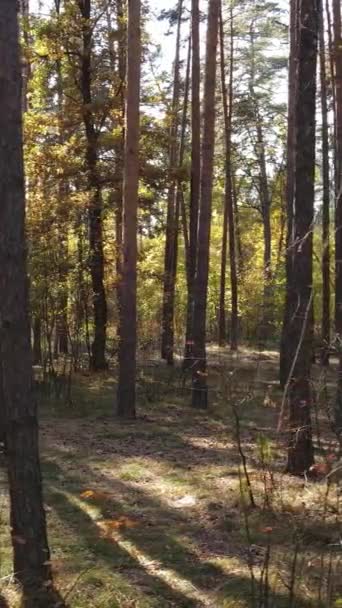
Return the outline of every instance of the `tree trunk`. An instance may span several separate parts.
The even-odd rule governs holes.
[[[296,348],[295,359],[291,375],[289,390],[289,421],[290,433],[287,468],[288,472],[294,474],[303,474],[313,464],[313,449],[310,410],[312,397],[310,376],[312,352],[312,325],[310,321],[313,297],[312,284],[312,254],[314,207],[315,147],[316,74],[317,60],[318,16],[318,4],[316,0],[302,0],[299,11],[297,92],[295,110],[296,145],[294,201],[294,229],[295,235],[294,264],[291,283],[296,296],[297,306],[293,316],[290,337]]]
[[[35,398],[33,392],[32,359],[28,311],[29,301],[25,251],[25,202],[22,139],[22,124],[21,69],[19,53],[19,40],[17,18],[17,4],[11,0],[3,0],[0,4],[0,59],[2,68],[1,77],[0,112],[0,163],[1,169],[0,192],[0,285],[1,293],[0,306],[1,326],[0,343],[1,397],[0,402],[2,420],[5,417],[11,528],[14,572],[17,579],[22,588],[25,607],[55,606],[57,601],[52,586],[52,577],[43,501],[38,442],[38,430]]]
[[[42,360],[41,334],[41,320],[39,316],[35,316],[33,324],[33,365],[37,365],[41,364]]]
[[[263,347],[271,335],[272,319],[271,284],[272,280],[271,257],[271,223],[270,219],[271,205],[271,200],[268,182],[265,145],[262,118],[259,107],[258,99],[255,90],[255,70],[254,39],[255,35],[253,23],[250,30],[251,56],[251,73],[250,77],[249,88],[253,109],[256,133],[255,152],[259,169],[259,175],[258,177],[261,208],[261,214],[263,223],[264,245],[264,254],[263,273],[264,277],[263,298],[262,315],[259,333],[260,346]]]
[[[137,333],[136,324],[136,284],[137,262],[137,221],[139,166],[139,121],[140,87],[141,38],[140,25],[140,0],[128,0],[127,53],[127,76],[125,142],[123,204],[123,242],[122,283],[120,293],[122,308],[119,347],[119,374],[117,398],[117,412],[119,417],[131,419],[136,416],[136,351]]]
[[[59,239],[58,262],[58,270],[59,276],[58,289],[57,317],[56,321],[57,343],[57,353],[67,354],[69,345],[68,308],[68,229],[67,224],[68,220],[66,198],[69,188],[64,174],[59,176],[58,189],[58,206],[57,227]],[[59,145],[62,146],[65,141],[65,126],[63,122],[64,112],[64,97],[63,86],[62,63],[60,57],[56,61],[56,85],[57,99],[58,121],[58,133]],[[61,2],[55,0],[55,5],[57,17],[60,18]]]
[[[176,173],[178,154],[178,142],[179,120],[178,114],[179,108],[180,86],[180,41],[183,5],[183,0],[179,0],[177,9],[178,16],[175,57],[174,66],[174,82],[171,115],[171,121],[169,145],[169,187],[167,205],[166,240],[165,247],[164,276],[161,348],[161,357],[166,360],[169,365],[173,365],[174,351],[174,306],[175,284],[175,267],[177,242],[177,220],[176,215],[177,199],[177,182],[175,174]]]
[[[333,31],[331,15],[330,4],[330,0],[326,0],[325,5],[325,9],[327,21],[328,44],[329,52],[330,82],[331,80],[331,91],[333,107],[333,139],[334,161],[334,177],[335,189],[337,186],[338,179],[337,174],[337,164],[336,160],[337,148],[337,132],[336,99],[336,92],[335,69],[335,57],[334,46]]]
[[[329,236],[330,226],[330,191],[329,168],[329,137],[328,116],[327,93],[326,66],[324,31],[324,20],[323,1],[319,0],[320,17],[319,28],[320,69],[321,99],[322,125],[322,174],[323,190],[322,223],[322,317],[321,336],[322,340],[321,363],[325,366],[329,364],[330,328],[330,240]]]
[[[208,9],[208,20],[206,50],[205,82],[204,87],[204,123],[202,149],[201,184],[200,195],[200,210],[198,228],[198,238],[194,300],[193,336],[194,344],[194,362],[192,368],[192,406],[198,408],[206,408],[208,404],[208,395],[206,361],[206,320],[207,294],[209,267],[209,255],[211,220],[213,176],[213,167],[215,136],[215,100],[216,78],[216,57],[220,0],[209,0]]]
[[[290,340],[290,334],[289,325],[291,321],[295,304],[294,294],[291,281],[292,275],[294,252],[294,240],[293,236],[294,218],[294,190],[295,168],[295,146],[296,140],[295,113],[297,61],[297,0],[290,0],[290,48],[289,69],[288,92],[288,117],[287,140],[287,166],[286,189],[287,226],[286,239],[286,253],[285,258],[286,280],[284,312],[280,348],[280,359],[279,376],[281,388],[284,388],[288,379],[294,353],[294,346]]]
[[[232,351],[237,351],[238,329],[238,290],[236,257],[235,228],[231,152],[232,121],[233,105],[233,79],[234,57],[234,47],[233,16],[232,5],[230,12],[230,59],[229,72],[230,76],[229,85],[229,100],[227,96],[225,73],[224,38],[222,12],[222,7],[221,5],[220,18],[220,45],[221,67],[221,82],[225,131],[225,149],[226,153],[225,166],[225,192],[221,265],[220,303],[219,314],[219,344],[223,345],[226,341],[225,295],[225,283],[227,248],[227,228],[229,231],[229,246],[230,268],[231,294],[231,319],[230,346]]]
[[[179,160],[179,165],[180,177],[178,178],[177,189],[177,200],[178,212],[180,215],[184,240],[185,258],[187,284],[188,290],[190,282],[189,274],[190,262],[188,228],[182,181],[182,172],[184,160],[186,131],[187,127],[190,80],[191,52],[191,31],[189,35],[186,72],[184,90],[183,108],[181,130],[180,137]],[[175,261],[174,270],[176,273],[177,259]]]
[[[335,161],[336,165],[335,170],[336,181],[335,188],[336,192],[335,213],[335,321],[336,333],[340,338],[342,335],[342,44],[341,21],[341,9],[340,0],[333,0],[334,61],[335,69],[335,100],[336,106],[335,110],[336,120],[336,146]],[[336,404],[336,429],[340,435],[342,432],[342,353],[339,357],[338,386]]]
[[[116,255],[115,261],[116,265],[116,284],[118,316],[119,320],[117,333],[119,338],[120,330],[122,307],[120,303],[121,274],[122,256],[122,238],[123,208],[122,210],[123,188],[124,158],[125,135],[124,131],[125,115],[126,63],[127,61],[126,52],[127,29],[126,24],[125,5],[124,0],[119,0],[116,4],[116,20],[118,36],[118,73],[120,82],[119,97],[119,108],[121,124],[120,137],[115,147],[115,168],[116,172],[115,201],[115,233]],[[109,11],[111,7],[107,6],[107,14],[109,39],[108,44],[112,45],[112,36],[113,30],[111,24]],[[110,53],[111,65],[111,69],[114,74],[116,68],[113,53]]]
[[[94,320],[94,337],[92,345],[92,354],[91,363],[93,371],[105,370],[107,366],[105,356],[107,316],[107,307],[104,283],[104,262],[102,228],[102,195],[100,181],[98,173],[98,154],[97,150],[98,138],[96,131],[92,109],[91,72],[92,37],[91,14],[91,0],[78,0],[82,19],[82,32],[83,46],[81,60],[81,91],[83,103],[82,112],[86,136],[86,164],[88,183],[88,190],[90,199],[88,212],[89,217],[90,267],[90,272],[92,281]]]
[[[198,220],[199,209],[201,169],[201,129],[200,106],[200,43],[199,39],[200,23],[199,0],[191,0],[192,53],[191,90],[191,172],[190,195],[189,238],[189,269],[188,292],[186,326],[185,353],[183,365],[185,369],[192,366],[194,353],[193,326],[194,304],[194,292],[196,265]]]

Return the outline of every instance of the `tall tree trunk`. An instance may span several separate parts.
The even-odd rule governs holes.
[[[82,19],[82,34],[83,46],[81,60],[81,91],[83,103],[82,112],[86,137],[86,164],[89,194],[89,230],[90,252],[90,272],[92,281],[94,320],[94,337],[92,345],[92,356],[91,363],[94,371],[105,370],[107,366],[105,356],[107,316],[107,307],[104,283],[104,262],[102,228],[102,196],[100,180],[98,172],[98,135],[96,131],[92,107],[92,94],[91,83],[92,77],[91,58],[93,42],[92,35],[91,12],[91,0],[78,0]]]
[[[198,228],[198,235],[194,303],[193,331],[194,349],[194,362],[192,368],[192,406],[198,408],[206,408],[208,404],[208,397],[206,355],[206,319],[210,237],[212,200],[214,150],[215,138],[215,100],[216,78],[216,55],[217,47],[220,0],[209,0],[208,9],[208,16],[204,94],[204,123],[202,149],[201,182],[200,197],[200,210]]]
[[[57,353],[68,354],[68,247],[68,235],[67,222],[68,218],[66,214],[66,197],[69,188],[64,174],[59,176],[58,191],[58,208],[57,227],[59,239],[59,247],[58,256],[59,260],[58,267],[59,278],[58,285],[58,300],[56,326],[57,338]],[[59,143],[62,147],[65,137],[65,126],[63,122],[64,99],[63,88],[62,63],[59,57],[56,62],[56,74],[57,80],[56,84],[57,94],[58,124],[58,135]],[[61,2],[56,1],[56,11],[58,18],[60,15]]]
[[[310,412],[312,399],[310,378],[312,351],[312,325],[310,321],[313,297],[312,251],[313,235],[314,202],[315,152],[316,70],[317,62],[318,14],[318,0],[301,0],[298,18],[298,57],[297,90],[295,110],[296,145],[294,201],[294,229],[295,235],[294,264],[291,283],[296,296],[297,304],[291,327],[291,339],[296,347],[295,359],[293,364],[289,389],[289,417],[290,437],[289,441],[287,471],[293,474],[302,474],[313,464],[313,449]]]
[[[117,412],[119,417],[131,419],[136,417],[136,344],[137,340],[136,317],[136,285],[137,263],[137,220],[138,198],[139,162],[139,122],[140,88],[141,37],[140,24],[140,0],[128,0],[127,53],[127,82],[125,115],[126,119],[125,132],[124,178],[123,199],[123,242],[122,283],[120,293],[122,308],[119,347],[119,376],[117,398]]]
[[[320,12],[319,29],[320,69],[321,101],[322,123],[322,177],[323,185],[322,228],[322,323],[321,330],[322,344],[321,361],[323,365],[328,365],[329,361],[330,329],[330,239],[329,235],[330,227],[330,191],[329,168],[329,137],[328,116],[327,93],[326,64],[324,30],[324,13],[322,0],[319,0],[319,8]]]
[[[192,0],[191,6],[192,50],[191,91],[191,172],[190,195],[189,238],[189,270],[188,291],[185,348],[185,353],[183,365],[185,369],[192,366],[194,340],[193,335],[194,295],[197,249],[197,237],[200,191],[201,157],[201,129],[200,106],[200,42],[199,37],[200,23],[199,0]]]
[[[177,197],[178,213],[180,214],[183,236],[184,240],[185,258],[187,284],[188,290],[190,281],[189,276],[190,261],[189,248],[188,224],[184,197],[182,179],[182,172],[184,160],[185,146],[186,130],[187,126],[189,98],[190,82],[191,52],[191,31],[190,31],[188,43],[187,63],[186,68],[184,91],[183,108],[181,128],[180,138],[179,159],[179,170],[180,174],[178,178],[177,189]],[[177,260],[175,260],[174,270],[176,273]]]
[[[225,131],[225,148],[226,152],[225,165],[225,192],[221,265],[220,303],[219,316],[219,344],[223,345],[226,341],[225,295],[225,283],[227,248],[227,228],[229,231],[229,246],[230,268],[231,296],[231,317],[230,346],[232,351],[237,351],[238,329],[238,289],[236,255],[234,206],[233,197],[232,164],[232,152],[231,148],[233,101],[233,80],[234,58],[234,48],[233,15],[232,4],[230,11],[230,38],[229,87],[229,100],[226,88],[225,67],[224,40],[222,9],[221,4],[220,19],[220,46],[221,68],[221,82]]]
[[[335,171],[336,181],[335,188],[336,192],[335,213],[335,322],[336,334],[341,337],[342,335],[342,43],[341,20],[341,9],[340,0],[333,0],[333,10],[334,52],[335,78],[335,94],[336,136]],[[336,427],[338,432],[342,435],[342,353],[339,357],[338,386],[336,404]]]
[[[174,63],[174,82],[171,112],[171,120],[169,146],[169,185],[167,207],[166,235],[164,269],[164,279],[161,344],[161,357],[166,360],[169,365],[173,365],[174,351],[174,306],[175,284],[175,274],[174,270],[176,258],[177,222],[176,214],[177,200],[177,182],[175,174],[177,166],[178,154],[179,108],[180,86],[180,45],[181,27],[183,7],[183,0],[179,0],[177,9],[178,15],[175,58]]]
[[[290,49],[289,66],[288,89],[288,115],[287,138],[287,165],[286,188],[286,199],[287,221],[285,266],[286,274],[286,287],[282,330],[280,348],[280,359],[279,376],[281,388],[284,388],[288,379],[294,353],[294,346],[290,339],[289,325],[291,321],[295,304],[295,295],[291,284],[294,253],[294,239],[293,235],[294,223],[294,191],[295,169],[295,150],[296,138],[295,115],[296,86],[297,78],[297,19],[298,9],[297,4],[298,0],[290,0]]]
[[[21,69],[19,51],[17,13],[17,3],[10,0],[3,0],[0,4],[0,48],[1,76],[0,115],[0,164],[1,168],[0,191],[0,287],[1,291],[0,306],[1,325],[0,342],[0,372],[2,393],[0,397],[1,417],[5,418],[12,544],[15,576],[22,587],[25,607],[56,606],[56,597],[53,591],[49,549],[47,539],[45,513],[43,503],[38,441],[38,431],[36,405],[33,391],[32,360],[28,311],[29,301],[25,251],[25,202],[22,139],[22,124]]]
[[[120,82],[118,99],[121,124],[120,136],[115,147],[116,182],[115,191],[115,217],[116,261],[117,293],[117,302],[119,322],[118,325],[118,336],[120,331],[122,307],[120,303],[121,273],[122,257],[122,226],[123,220],[122,216],[123,212],[122,206],[123,202],[123,189],[124,157],[125,135],[124,129],[125,119],[125,99],[126,77],[126,62],[127,64],[126,49],[127,31],[125,9],[125,0],[119,0],[116,4],[116,18],[118,37],[118,73]],[[109,43],[112,44],[112,29],[109,15],[108,19]],[[114,75],[115,69],[115,60],[111,52],[111,68]],[[106,10],[110,11],[109,6]]]
[[[264,245],[264,254],[263,271],[264,279],[262,316],[259,337],[261,347],[269,338],[271,333],[272,317],[271,286],[272,279],[271,258],[271,220],[270,216],[271,208],[271,199],[269,189],[267,171],[266,154],[262,116],[261,115],[257,96],[255,92],[255,66],[254,43],[255,34],[254,29],[254,24],[252,22],[250,32],[251,56],[251,72],[249,86],[249,90],[253,107],[256,135],[255,152],[259,169],[258,181],[259,183],[259,192],[263,225]]]
[[[325,5],[325,9],[327,21],[328,44],[329,50],[329,61],[330,73],[331,89],[333,108],[333,139],[334,161],[334,177],[335,189],[338,181],[337,174],[337,164],[336,159],[337,149],[337,132],[336,99],[336,92],[335,69],[335,57],[334,46],[333,29],[330,6],[330,0],[326,0]]]

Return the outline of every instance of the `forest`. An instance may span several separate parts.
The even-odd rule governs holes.
[[[0,0],[0,608],[342,608],[342,6],[337,0]]]

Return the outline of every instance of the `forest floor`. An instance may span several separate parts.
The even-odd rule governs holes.
[[[137,421],[124,423],[114,419],[115,382],[111,373],[96,377],[81,373],[73,379],[71,404],[67,405],[61,399],[41,398],[41,439],[45,500],[56,583],[72,608],[177,608],[206,607],[216,608],[342,606],[342,556],[338,488],[323,481],[319,483],[287,476],[284,471],[286,437],[275,432],[282,398],[277,385],[277,354],[244,351],[235,358],[213,348],[210,353],[209,391],[211,402],[208,412],[193,411],[189,405],[191,390],[179,367],[172,370],[153,360],[143,359],[139,369],[139,415]],[[9,578],[11,557],[7,516],[8,507],[3,459],[0,463],[1,488],[0,523],[0,592],[12,607],[17,606],[18,596]],[[335,448],[324,411],[319,411],[313,421],[319,426],[317,459]],[[240,422],[242,445],[256,507],[251,507],[236,438],[233,403]],[[322,382],[318,368],[315,373],[319,393]],[[328,378],[328,388],[334,381],[332,369]]]

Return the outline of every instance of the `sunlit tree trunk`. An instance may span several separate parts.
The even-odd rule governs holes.
[[[37,414],[33,390],[32,359],[28,310],[29,300],[25,250],[25,201],[22,138],[22,111],[21,66],[19,52],[17,13],[17,4],[11,0],[3,0],[0,4],[0,52],[1,74],[0,113],[0,165],[1,169],[0,186],[0,311],[1,321],[0,344],[0,388],[2,392],[0,398],[1,420],[5,419],[11,527],[14,573],[23,591],[23,605],[28,608],[51,607],[56,605],[57,599],[52,588],[52,578],[43,499],[39,456]]]
[[[140,0],[128,0],[127,51],[127,81],[125,119],[125,145],[124,168],[123,203],[123,243],[122,280],[120,295],[122,308],[119,347],[119,375],[117,397],[117,412],[119,417],[128,418],[134,418],[136,414],[136,345],[137,341],[136,296],[137,252],[137,220],[138,198],[139,162],[139,122],[140,88],[141,38],[140,13]]]
[[[197,408],[206,408],[208,404],[207,370],[206,359],[206,319],[209,264],[209,253],[211,220],[215,131],[215,108],[216,72],[216,59],[220,0],[209,0],[208,7],[208,16],[204,94],[204,122],[202,148],[201,183],[200,196],[200,209],[199,216],[196,270],[194,300],[193,337],[194,343],[194,360],[192,368],[192,405]]]
[[[295,301],[294,293],[291,282],[292,276],[294,252],[293,238],[294,216],[294,189],[295,167],[295,145],[296,139],[295,116],[296,85],[297,79],[297,18],[298,14],[297,5],[297,0],[290,0],[290,50],[289,65],[288,88],[288,115],[287,138],[287,162],[286,185],[286,212],[287,218],[285,263],[286,277],[285,298],[282,330],[280,348],[280,363],[279,376],[281,388],[284,388],[288,379],[294,352],[294,346],[290,338],[289,324],[292,318]]]
[[[219,344],[223,345],[226,341],[226,316],[225,312],[226,304],[225,300],[226,274],[227,242],[228,231],[229,233],[229,252],[230,272],[231,294],[231,317],[230,346],[233,351],[237,350],[238,330],[238,288],[236,254],[235,224],[233,194],[232,169],[232,145],[231,141],[232,135],[233,95],[234,42],[234,36],[233,27],[234,23],[232,6],[231,5],[230,16],[230,50],[229,73],[229,91],[227,96],[225,69],[224,36],[223,27],[222,6],[220,16],[220,46],[221,68],[221,82],[225,131],[225,148],[226,152],[225,165],[225,188],[221,264],[220,296],[219,319]]]
[[[186,70],[184,88],[184,93],[183,106],[180,137],[179,158],[179,175],[177,185],[177,209],[179,217],[177,220],[177,235],[179,227],[179,219],[181,222],[184,243],[187,286],[189,290],[189,269],[190,265],[189,252],[189,247],[188,224],[182,181],[183,177],[183,168],[185,151],[186,135],[188,116],[190,81],[191,53],[191,31],[190,31],[188,43],[188,48]],[[177,262],[176,258],[174,266],[174,272],[176,272]]]
[[[328,115],[327,92],[326,65],[324,30],[324,22],[323,1],[319,0],[320,17],[319,28],[320,71],[321,99],[322,127],[322,171],[323,193],[322,218],[322,321],[321,330],[322,344],[321,361],[323,365],[328,365],[329,361],[330,329],[330,239],[329,235],[330,227],[330,190],[329,167],[329,138]]]
[[[298,56],[297,89],[295,108],[295,119],[296,139],[295,150],[294,215],[294,235],[295,241],[293,270],[291,282],[296,297],[297,305],[292,319],[290,336],[296,348],[289,388],[289,420],[290,436],[289,440],[287,470],[293,474],[303,474],[313,464],[313,446],[310,414],[312,397],[310,376],[312,355],[312,329],[311,316],[313,296],[312,250],[313,238],[315,159],[315,126],[316,92],[317,42],[318,34],[318,0],[302,0],[298,13]]]

